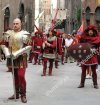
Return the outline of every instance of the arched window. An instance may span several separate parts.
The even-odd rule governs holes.
[[[100,7],[97,7],[95,11],[95,18],[96,22],[100,22]]]
[[[20,21],[24,22],[24,4],[21,3],[19,7],[19,12],[18,17],[22,20]]]
[[[20,3],[19,8],[18,19],[19,17],[22,23],[22,29],[24,29],[25,19],[24,8],[24,4],[22,3]]]
[[[4,31],[7,31],[9,28],[10,14],[10,11],[8,7],[5,9],[4,18]]]
[[[90,25],[90,13],[91,11],[89,7],[87,7],[86,10],[86,21],[87,25]]]
[[[95,11],[95,19],[97,28],[100,33],[100,7],[97,7]]]

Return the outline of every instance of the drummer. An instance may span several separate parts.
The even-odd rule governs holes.
[[[92,75],[93,85],[95,89],[96,89],[100,88],[98,87],[97,78],[96,67],[98,63],[97,56],[98,52],[97,54],[97,49],[99,49],[100,43],[100,39],[99,35],[95,26],[90,25],[90,26],[87,27],[83,33],[81,38],[80,42],[92,44],[90,45],[94,46],[90,49],[92,49],[92,52],[94,55],[84,63],[81,65],[82,69],[81,79],[80,86],[79,84],[78,88],[83,88],[85,84],[86,72],[86,71],[89,67],[90,66],[91,67]]]

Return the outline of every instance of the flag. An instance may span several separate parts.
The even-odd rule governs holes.
[[[35,20],[36,21],[39,17],[39,13],[38,15]]]
[[[42,11],[39,15],[39,20],[41,18],[44,13],[44,11]]]
[[[41,18],[41,17],[44,13],[44,11],[43,11],[39,14],[38,15],[35,20],[35,21]]]
[[[54,25],[54,29],[60,29],[65,28],[65,26],[66,20],[64,19],[62,20],[56,20]]]
[[[38,15],[34,21],[34,25],[36,29],[36,30],[40,31],[38,27],[36,25],[36,21],[38,21],[44,13],[44,11],[42,11],[42,12],[38,14]]]
[[[81,35],[83,32],[83,20],[82,23],[80,27],[77,32],[77,35]]]
[[[54,17],[54,18],[51,23],[51,27],[50,27],[52,31],[54,28],[54,26],[56,19],[58,13],[58,9],[56,9],[56,13]]]

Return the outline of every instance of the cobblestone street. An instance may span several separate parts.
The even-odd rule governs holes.
[[[90,105],[99,105],[100,103],[100,98],[99,100],[100,94],[100,89],[94,89],[92,84],[92,80],[90,79],[86,79],[86,83],[85,88],[80,89],[76,87],[79,85],[80,80],[80,76],[81,72],[80,67],[76,66],[76,63],[66,63],[64,66],[59,63],[59,69],[55,69],[55,67],[53,71],[53,76],[51,76],[41,77],[42,69],[42,65],[35,65],[29,64],[27,70],[26,74],[27,86],[27,101],[28,99],[27,105],[85,105],[83,104]],[[6,72],[7,69],[5,65],[6,65],[5,61],[2,62],[0,62],[0,68],[1,66],[0,75],[0,91],[1,89],[0,96],[0,105],[23,105],[23,103],[19,100],[13,101],[6,99],[13,94],[12,76],[11,73]],[[98,72],[98,78],[99,88],[100,86],[100,72]]]

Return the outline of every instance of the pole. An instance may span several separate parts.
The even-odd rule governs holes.
[[[2,0],[0,0],[0,17],[2,20]],[[2,30],[3,32],[2,27],[2,21],[0,21],[0,35],[3,35],[2,34]],[[2,36],[0,36],[0,37],[1,37]]]
[[[12,68],[12,72],[13,84],[14,96],[15,102],[16,100],[16,91],[15,86],[15,82],[14,69],[14,64],[13,59],[14,61],[12,51],[12,46],[11,48],[11,56],[10,54],[11,60]]]
[[[71,8],[72,4],[72,1],[70,0],[69,3],[69,35],[71,32],[71,10],[72,6]]]

